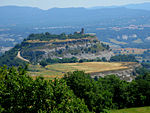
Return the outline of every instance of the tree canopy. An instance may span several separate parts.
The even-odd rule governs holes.
[[[146,106],[150,106],[150,74],[141,75],[131,82],[127,82],[122,80],[114,75],[110,75],[103,77],[93,79],[90,75],[85,73],[82,71],[77,71],[66,73],[63,79],[46,80],[45,81],[43,77],[39,77],[34,80],[29,76],[27,74],[26,70],[20,67],[18,68],[13,67],[11,69],[6,66],[0,68],[0,112],[5,113],[39,113],[45,112],[48,113],[54,113],[58,112],[63,113],[85,113],[83,112],[108,113],[110,109],[117,109],[135,107]]]

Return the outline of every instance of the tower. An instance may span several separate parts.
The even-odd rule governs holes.
[[[81,29],[81,34],[84,34],[84,28]]]

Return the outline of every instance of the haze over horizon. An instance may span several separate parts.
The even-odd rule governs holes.
[[[44,10],[57,7],[59,8],[76,7],[84,7],[86,8],[100,6],[118,6],[130,4],[134,4],[147,3],[147,2],[150,3],[150,0],[133,0],[135,1],[127,0],[124,1],[120,0],[92,0],[93,1],[89,0],[75,0],[77,1],[71,0],[60,0],[62,1],[56,0],[44,0],[44,3],[43,0],[0,0],[0,6],[7,6],[9,5],[22,6],[37,7],[41,9],[46,9]]]

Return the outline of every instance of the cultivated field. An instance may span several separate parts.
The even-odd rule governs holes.
[[[149,49],[145,49],[133,48],[119,48],[117,49],[113,49],[113,51],[118,53],[121,54],[142,54]]]
[[[131,108],[118,110],[111,110],[110,113],[150,113],[150,107],[140,107],[138,108]]]
[[[110,42],[117,44],[122,44],[123,45],[128,43],[124,42],[118,41],[114,39],[110,39],[109,38]]]
[[[131,63],[117,63],[101,62],[85,62],[83,63],[71,63],[55,64],[49,65],[45,67],[41,67],[40,65],[30,65],[29,68],[29,76],[30,74],[33,78],[38,76],[42,76],[46,78],[50,78],[52,79],[58,77],[56,78],[61,78],[64,74],[68,72],[72,72],[78,70],[82,70],[86,72],[84,73],[90,73],[101,72],[113,70],[127,69],[128,67],[127,65],[133,64]]]

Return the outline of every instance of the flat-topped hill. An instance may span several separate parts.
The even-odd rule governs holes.
[[[109,60],[112,55],[112,53],[109,49],[109,46],[104,44],[99,41],[95,35],[91,34],[85,34],[83,28],[81,32],[74,32],[74,34],[64,34],[66,33],[58,34],[51,34],[47,32],[46,33],[36,34],[31,34],[20,44],[18,44],[13,48],[7,52],[1,57],[0,61],[0,65],[1,65],[5,64],[10,66],[13,65],[20,65],[20,62],[24,62],[28,63],[29,62],[33,64],[37,64],[44,60],[49,59],[53,59],[74,58],[74,57],[80,60],[81,59],[94,59],[98,58],[101,59],[104,57]]]
[[[79,59],[93,59],[102,56],[101,53],[101,52],[108,51],[109,51],[109,47],[108,46],[103,44],[103,46],[100,42],[97,38],[97,37],[93,35],[77,33],[76,32],[73,34],[65,35],[67,34],[54,35],[46,33],[44,34],[32,34],[22,43],[23,47],[23,48],[20,49],[21,55],[23,57],[26,59],[30,60],[32,62],[38,62],[42,60],[43,59],[52,58],[60,58],[58,59],[65,58],[70,58],[75,57]],[[107,54],[109,53],[107,53],[103,55],[103,56]]]
[[[68,35],[64,34],[64,33],[59,35],[55,35],[47,33],[43,34],[31,34],[27,39],[26,38],[22,44],[23,46],[24,47],[20,49],[21,55],[23,57],[26,59],[30,60],[32,62],[39,62],[44,59],[51,58],[60,58],[58,59],[65,58],[70,58],[75,57],[79,59],[84,58],[89,59],[89,58],[93,59],[99,56],[101,51],[104,51],[109,49],[109,47],[105,45],[102,45],[95,35],[83,34],[75,32],[74,34],[70,34]]]

